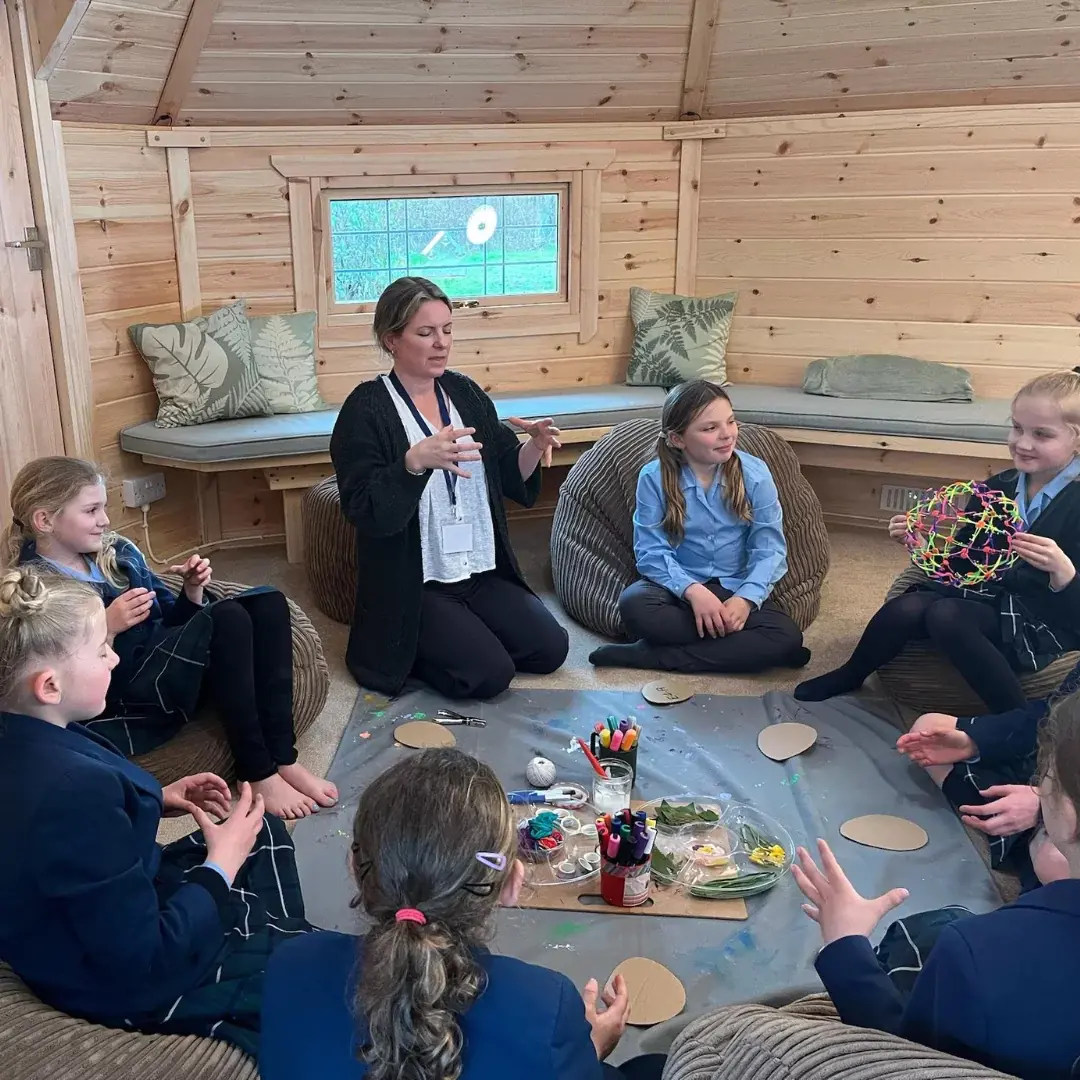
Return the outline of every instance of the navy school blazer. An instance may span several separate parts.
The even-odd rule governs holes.
[[[462,1080],[599,1080],[620,1075],[614,1068],[598,1061],[580,993],[565,975],[482,949],[477,956],[488,977],[487,987],[460,1020],[464,1042]],[[262,1080],[357,1080],[367,1075],[367,1067],[355,1054],[367,1035],[358,1033],[353,1006],[361,940],[343,933],[325,932],[295,937],[272,952],[263,986],[259,1071]]]
[[[0,957],[47,1003],[65,1012],[114,1026],[155,1016],[200,982],[224,943],[229,888],[216,870],[200,866],[167,883],[159,873],[162,853],[155,836],[163,810],[162,788],[151,774],[125,759],[111,743],[76,724],[63,728],[33,717],[0,713],[0,789],[6,797],[0,820],[0,863],[3,867],[3,886],[0,890]]]
[[[1069,879],[1038,888],[997,911],[965,918],[946,927],[936,941],[906,1002],[878,963],[867,938],[858,935],[839,939],[820,951],[815,967],[845,1023],[886,1031],[1027,1080],[1059,1080],[1080,1075],[1080,880]]]

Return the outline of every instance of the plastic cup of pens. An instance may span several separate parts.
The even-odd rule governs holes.
[[[651,886],[651,853],[656,834],[655,825],[649,823],[644,812],[633,813],[629,808],[612,814],[607,814],[597,822],[600,857],[600,893],[605,902],[612,906],[623,907],[639,906],[647,901]]]
[[[605,721],[596,724],[590,738],[590,748],[596,757],[621,762],[630,767],[634,776],[638,774],[637,758],[641,740],[641,726],[630,717],[620,720],[614,716],[608,716]]]

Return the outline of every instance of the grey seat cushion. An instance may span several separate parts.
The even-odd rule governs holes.
[[[160,428],[150,421],[123,429],[120,439],[121,447],[131,453],[196,463],[239,461],[254,458],[327,453],[338,412],[336,408],[304,413],[221,421],[183,428]],[[626,420],[644,417],[658,420],[666,393],[660,387],[599,386],[524,393],[498,393],[491,395],[500,418],[553,416],[557,427],[567,429],[613,426]]]
[[[968,403],[940,403],[831,398],[805,394],[799,388],[745,384],[728,387],[740,421],[761,426],[909,436],[998,443],[1006,440],[1009,402],[985,398]],[[243,461],[254,458],[328,453],[337,408],[312,412],[220,421],[183,428],[159,428],[151,421],[128,427],[120,433],[121,448],[132,453],[194,463]],[[632,419],[659,419],[666,394],[661,387],[619,385],[491,394],[500,418],[553,416],[557,426],[566,430],[614,426]]]
[[[969,402],[927,402],[823,397],[804,393],[799,387],[735,384],[727,388],[740,421],[764,426],[872,434],[907,436],[989,443],[1004,443],[1008,433],[1010,402],[1004,399],[979,399]]]

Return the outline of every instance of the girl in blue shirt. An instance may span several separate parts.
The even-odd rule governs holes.
[[[766,463],[736,448],[738,428],[728,396],[719,386],[701,379],[676,385],[665,400],[656,459],[647,463],[639,474],[634,521],[634,544],[639,580],[624,591],[618,606],[632,643],[604,645],[589,656],[594,665],[660,669],[688,673],[715,672],[754,672],[777,666],[804,666],[811,658],[796,624],[768,597],[788,569],[780,499]]]
[[[261,1080],[503,1080],[659,1080],[665,1058],[657,1054],[639,1057],[617,1069],[602,1062],[616,1047],[627,1021],[630,996],[621,975],[603,993],[592,979],[581,994],[563,974],[487,950],[498,905],[515,905],[523,884],[524,866],[517,860],[516,819],[502,786],[490,767],[454,748],[408,756],[375,779],[362,793],[353,824],[350,868],[369,928],[363,939],[330,931],[286,943],[272,958],[264,981],[263,1032],[259,1065]]]

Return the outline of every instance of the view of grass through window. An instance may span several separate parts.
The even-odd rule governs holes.
[[[454,299],[560,293],[559,234],[560,196],[556,193],[432,196],[400,198],[331,199],[330,203],[334,296],[336,304],[372,303],[392,280],[408,274],[430,278]]]

